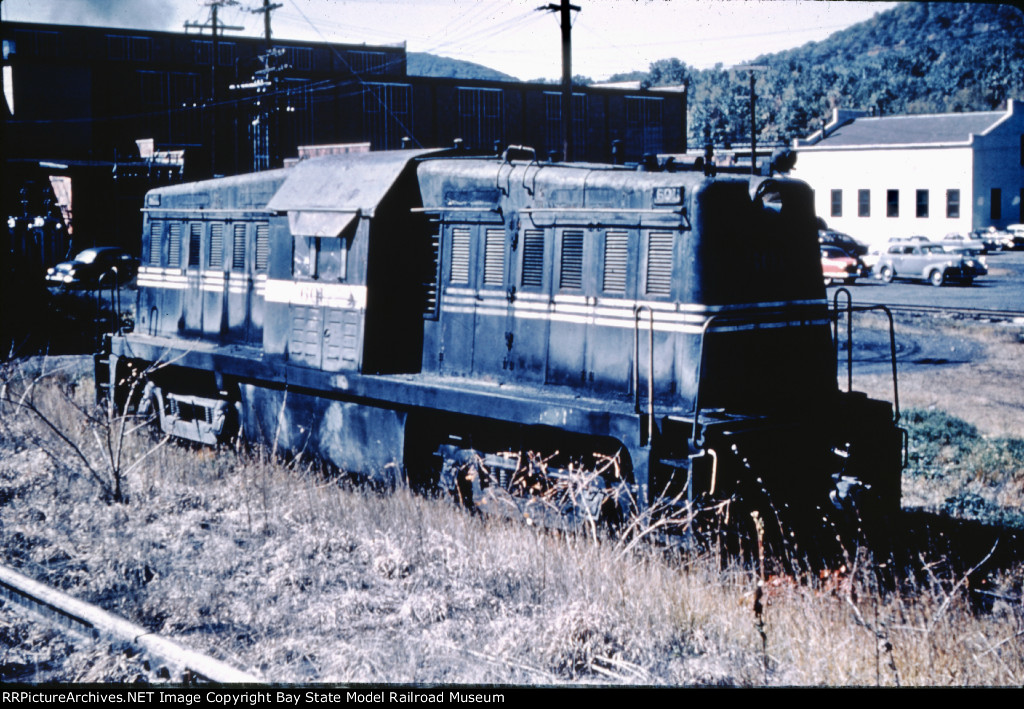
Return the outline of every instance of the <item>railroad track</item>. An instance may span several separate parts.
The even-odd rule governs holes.
[[[1001,320],[1020,318],[1024,321],[1024,311],[1014,310],[1004,310],[924,305],[903,305],[887,304],[888,309],[894,313],[942,315],[957,315],[977,319],[983,319],[987,318]],[[870,307],[878,304],[870,303],[855,302],[853,307]]]
[[[219,684],[258,683],[262,680],[216,659],[191,650],[110,613],[94,605],[82,601],[33,580],[5,566],[0,566],[0,596],[20,605],[81,637],[127,644],[133,647],[149,660],[153,669],[175,681],[190,684],[206,682]]]

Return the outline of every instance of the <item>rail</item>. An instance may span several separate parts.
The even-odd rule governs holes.
[[[96,639],[106,639],[130,644],[138,648],[157,664],[166,668],[172,677],[195,680],[200,679],[215,683],[260,683],[259,678],[203,654],[190,650],[93,605],[79,600],[31,579],[5,566],[0,566],[0,595],[39,614],[54,620],[75,633]]]

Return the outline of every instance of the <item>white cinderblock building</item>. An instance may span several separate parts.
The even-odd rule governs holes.
[[[1024,222],[1024,107],[1011,99],[1005,111],[924,115],[869,117],[865,112],[836,110],[832,122],[806,140],[794,141],[798,156],[792,175],[808,182],[814,190],[817,213],[830,227],[872,244],[882,244],[890,238],[920,235],[939,240],[950,232],[966,233],[978,229]]]

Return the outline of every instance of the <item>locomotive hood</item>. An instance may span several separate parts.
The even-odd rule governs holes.
[[[288,213],[291,233],[312,236],[337,236],[359,214],[370,216],[410,162],[427,155],[443,152],[439,150],[404,150],[330,155],[304,160],[293,167],[284,183],[267,205],[270,210]]]

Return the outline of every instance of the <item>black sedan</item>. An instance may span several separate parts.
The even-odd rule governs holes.
[[[132,279],[136,275],[138,263],[137,259],[123,249],[116,247],[92,247],[82,251],[69,261],[60,263],[48,269],[45,277],[48,285],[72,288],[86,288],[107,287],[114,284],[121,285]]]

